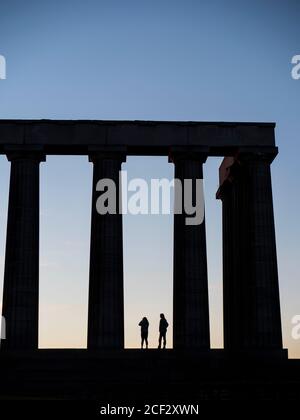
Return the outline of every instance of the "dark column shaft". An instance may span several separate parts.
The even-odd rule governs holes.
[[[122,214],[118,214],[119,204],[119,198],[118,194],[119,184],[119,172],[121,169],[121,163],[125,160],[121,154],[114,154],[112,155],[95,155],[90,157],[94,164],[93,175],[92,209],[91,232],[90,261],[89,304],[88,319],[88,349],[120,349],[124,347],[124,323],[123,258],[122,229]],[[96,201],[100,194],[96,189],[97,182],[104,178],[109,178],[114,180],[117,190],[117,214],[111,214],[99,215],[96,209]]]
[[[282,339],[280,306],[276,249],[275,232],[270,165],[271,161],[269,156],[261,156],[255,157],[246,155],[242,155],[240,159],[247,173],[247,182],[249,190],[250,204],[248,208],[250,249],[251,266],[248,267],[251,274],[251,296],[254,298],[252,331],[250,332],[248,345],[253,346],[272,348],[282,348]]]
[[[251,302],[249,286],[251,282],[248,278],[249,260],[249,222],[248,218],[249,198],[248,190],[245,187],[242,174],[239,165],[231,160],[228,178],[223,181],[217,195],[222,201],[223,261],[223,288],[224,330],[224,349],[241,349],[247,347],[249,322],[252,316],[249,312],[249,300]],[[227,159],[223,161],[222,167],[226,165]]]
[[[218,191],[223,203],[224,290],[224,342],[225,348],[246,349],[282,349],[282,338],[277,263],[273,206],[270,167],[274,154],[252,154],[240,153],[231,170],[231,181],[226,180]]]
[[[173,346],[177,349],[208,349],[210,345],[209,322],[207,268],[206,241],[205,220],[199,225],[186,225],[185,220],[186,214],[174,214],[174,257],[173,266],[174,274],[173,309]],[[193,179],[193,197],[195,194],[195,179],[203,179],[202,164],[207,158],[203,157],[198,159],[188,158],[182,158],[176,155],[171,157],[175,164],[175,178],[182,180],[187,179]]]
[[[11,162],[10,188],[8,214],[5,264],[3,298],[3,315],[6,321],[6,338],[3,342],[3,348],[13,350],[32,350],[38,348],[38,310],[39,288],[39,162],[45,158],[39,154],[8,154],[8,158]]]

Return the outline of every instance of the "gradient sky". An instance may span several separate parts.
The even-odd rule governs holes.
[[[291,317],[300,313],[299,250],[300,225],[299,221],[300,205],[298,182],[300,81],[291,78],[292,56],[300,53],[300,4],[298,0],[206,1],[181,0],[121,1],[20,1],[0,1],[0,53],[7,59],[7,80],[0,80],[0,118],[125,119],[223,121],[273,121],[277,122],[276,139],[280,152],[272,167],[284,343],[292,357],[300,357],[300,342],[291,338]],[[92,168],[86,157],[51,157],[41,165],[41,251],[40,286],[40,347],[84,347],[86,342],[87,305]],[[146,314],[150,321],[150,346],[156,346],[159,313],[164,311],[172,327],[172,216],[124,216],[125,321],[127,347],[139,347],[139,331],[136,324]],[[221,203],[215,200],[220,159],[210,158],[205,165],[205,182],[211,331],[213,347],[222,347],[222,282]],[[173,168],[166,158],[130,157],[124,165],[129,177],[173,177]],[[2,288],[9,174],[9,162],[1,155],[0,165],[0,293]]]

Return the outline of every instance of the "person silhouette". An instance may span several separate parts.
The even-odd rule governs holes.
[[[148,348],[148,331],[149,323],[146,317],[143,317],[143,318],[138,325],[141,327],[141,349],[143,349],[143,345],[145,341],[146,344],[146,348]]]
[[[158,348],[161,349],[161,346],[163,340],[163,347],[165,350],[166,346],[166,337],[167,329],[169,325],[163,313],[160,314],[159,333],[159,343]]]

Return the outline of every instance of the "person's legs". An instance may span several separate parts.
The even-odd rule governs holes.
[[[148,334],[144,332],[142,334],[142,347],[143,349],[143,345],[145,341],[146,347],[148,346],[148,342],[147,337],[148,339]]]
[[[158,347],[160,350],[161,347],[162,335],[160,332],[159,337],[159,343]]]
[[[163,347],[165,350],[166,346],[166,333],[163,333]]]

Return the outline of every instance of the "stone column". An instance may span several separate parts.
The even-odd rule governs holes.
[[[220,168],[220,187],[217,193],[217,198],[222,200],[222,225],[223,247],[223,311],[224,333],[224,349],[244,349],[248,333],[248,320],[250,316],[247,305],[249,292],[249,283],[244,279],[247,275],[248,266],[247,257],[248,253],[247,249],[248,243],[248,223],[247,216],[248,202],[247,200],[248,194],[242,181],[243,178],[240,169],[240,165],[232,158],[225,158]]]
[[[223,219],[225,223],[223,233],[224,259],[224,315],[225,348],[264,350],[274,350],[282,348],[282,336],[276,248],[270,164],[278,152],[275,147],[268,150],[256,151],[240,150],[230,171],[230,177],[221,185],[218,196],[223,200]]]
[[[38,313],[39,291],[39,165],[41,161],[45,161],[45,156],[39,153],[26,151],[10,153],[6,156],[11,163],[10,185],[8,215],[3,297],[3,315],[6,321],[6,340],[3,340],[3,349],[10,350],[34,350],[38,348]]]
[[[210,345],[207,267],[206,242],[205,219],[201,224],[195,225],[186,225],[186,219],[187,215],[184,210],[182,214],[174,214],[174,251],[173,272],[174,280],[173,303],[173,345],[175,349],[209,349]],[[175,179],[179,179],[182,183],[182,196],[184,197],[185,190],[184,183],[184,179],[191,179],[193,183],[193,201],[195,200],[196,186],[196,179],[203,179],[203,171],[202,166],[206,159],[208,154],[196,153],[172,152],[170,158],[175,163]],[[177,191],[175,191],[175,201],[179,199],[176,196]]]
[[[126,160],[126,153],[118,152],[98,152],[90,155],[90,160],[93,164],[93,180],[92,203],[90,259],[89,294],[88,325],[88,349],[124,349],[124,302],[123,279],[123,252],[122,229],[122,214],[119,214],[119,205],[121,201],[119,194],[119,174],[122,162]],[[97,199],[103,193],[95,191],[98,181],[107,177],[115,182],[116,190],[116,214],[98,214],[96,207]]]

